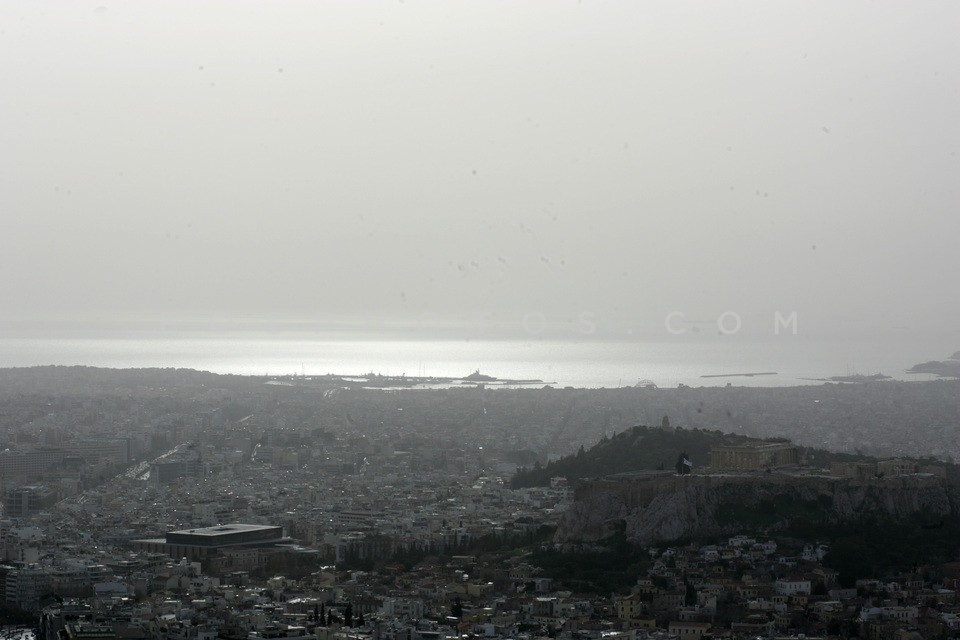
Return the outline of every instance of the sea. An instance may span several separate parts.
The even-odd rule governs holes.
[[[463,377],[476,371],[502,379],[540,380],[557,387],[611,388],[653,384],[659,387],[696,386],[727,386],[776,387],[817,384],[832,376],[884,374],[898,380],[921,381],[936,379],[930,375],[905,373],[910,367],[921,362],[946,359],[960,347],[954,337],[906,340],[796,339],[759,340],[689,339],[641,341],[503,340],[444,340],[344,339],[234,335],[131,338],[0,337],[0,367],[26,367],[42,365],[79,365],[116,368],[187,368],[226,374],[285,376],[311,376],[329,374],[356,376],[371,373],[393,376]]]

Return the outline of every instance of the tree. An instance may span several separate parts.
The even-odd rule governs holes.
[[[456,619],[461,619],[463,615],[463,607],[461,599],[457,597],[454,602],[451,608],[451,613]]]
[[[824,558],[823,564],[838,571],[838,581],[843,588],[850,588],[855,585],[856,580],[874,575],[873,568],[869,560],[864,557],[862,539],[855,536],[851,536],[833,540],[830,550]]]
[[[357,621],[357,626],[362,628],[365,624],[364,616],[362,610],[359,614]]]
[[[661,421],[661,428],[666,429],[670,428],[670,421],[668,416],[664,415]]]
[[[350,627],[352,626],[353,616],[353,610],[352,603],[347,603],[347,604],[344,610],[344,620],[345,626]]]

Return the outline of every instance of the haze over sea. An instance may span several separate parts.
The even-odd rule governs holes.
[[[946,358],[960,346],[948,337],[896,341],[872,339],[810,340],[795,336],[747,340],[737,336],[677,337],[673,340],[623,341],[501,340],[317,339],[225,335],[213,336],[130,338],[86,337],[0,337],[0,367],[22,367],[44,365],[80,365],[119,368],[159,367],[189,368],[227,374],[260,375],[317,375],[329,373],[356,375],[371,372],[395,376],[464,376],[476,370],[498,378],[538,379],[559,385],[589,388],[632,386],[645,379],[661,387],[690,386],[789,386],[821,383],[813,379],[839,375],[883,373],[896,379],[913,381],[930,380],[935,376],[904,373],[917,362]],[[737,374],[777,371],[777,375],[733,376]]]

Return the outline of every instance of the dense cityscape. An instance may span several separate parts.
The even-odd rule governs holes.
[[[960,629],[955,592],[960,570],[955,544],[954,450],[940,446],[955,435],[957,382],[836,384],[790,389],[711,388],[582,390],[485,388],[483,383],[445,390],[387,390],[302,378],[249,378],[170,370],[121,371],[49,367],[3,371],[1,463],[4,511],[0,526],[3,618],[48,640],[74,638],[185,639],[310,637],[345,640],[436,640],[455,637],[621,639],[655,638],[860,637],[882,640],[950,637]],[[825,441],[824,423],[798,430],[782,408],[804,403],[845,406],[851,435],[870,428],[875,436],[867,453],[845,439]],[[717,490],[735,481],[739,509],[699,498],[696,535],[686,535],[675,512],[704,481]],[[923,535],[927,549],[879,560],[856,531],[870,516],[886,530],[885,545]],[[928,421],[925,439],[906,440],[879,397],[895,398],[905,420]],[[841,512],[840,502],[855,494],[858,505],[829,526],[854,525],[852,532],[798,525]],[[808,504],[788,526],[764,518],[766,511],[789,515]],[[621,505],[607,475],[631,494]],[[665,496],[674,501],[670,516],[653,503]],[[869,409],[887,412],[887,423],[873,422]],[[635,486],[659,482],[643,500]],[[916,451],[939,449],[939,455],[916,460]],[[762,501],[752,508],[742,483]],[[820,494],[787,495],[816,485]],[[681,447],[686,464],[673,466]]]
[[[0,259],[0,640],[960,640],[960,289],[956,285],[960,190],[960,2],[705,0],[162,0],[1,0],[0,10]]]

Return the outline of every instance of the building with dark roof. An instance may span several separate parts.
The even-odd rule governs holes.
[[[224,548],[247,548],[272,547],[278,544],[291,542],[289,538],[284,537],[282,527],[278,526],[235,523],[231,524],[167,532],[164,538],[136,540],[134,544],[141,550],[166,554],[175,558],[188,558],[192,560],[201,560],[215,556]]]

